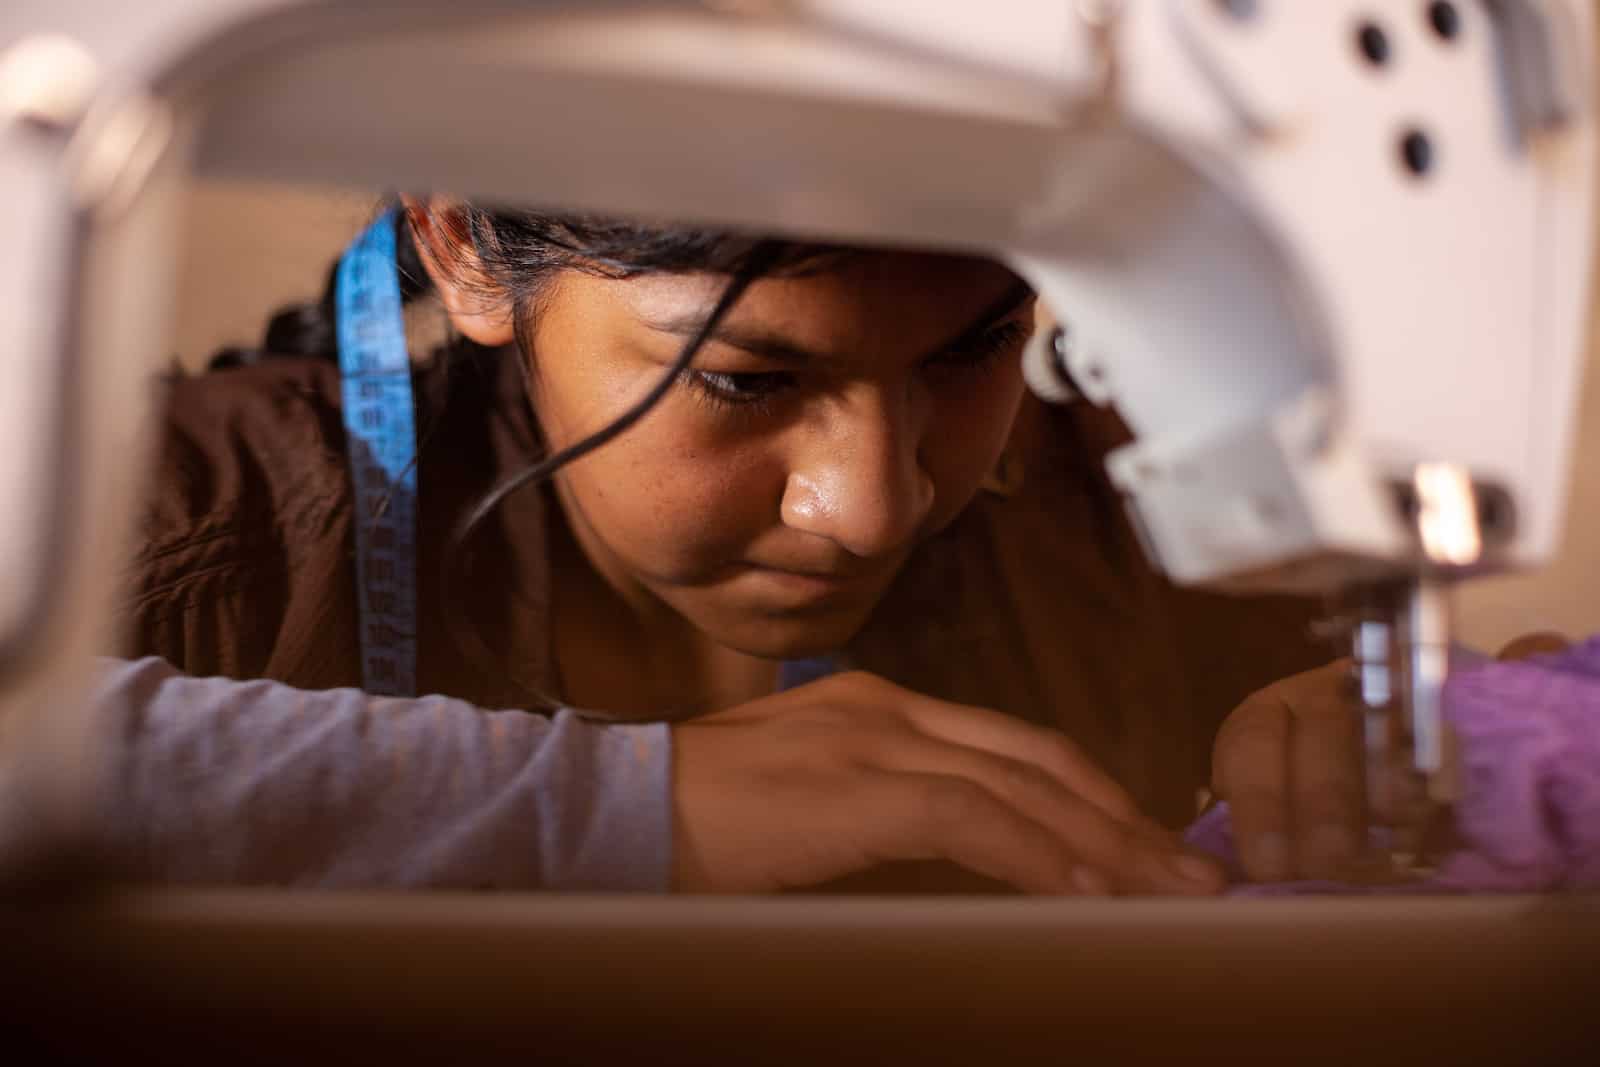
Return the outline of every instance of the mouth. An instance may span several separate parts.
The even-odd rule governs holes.
[[[851,584],[860,580],[860,576],[834,571],[805,571],[756,564],[749,567],[753,572],[783,580],[795,580],[820,585],[839,586]]]
[[[861,585],[868,578],[868,574],[833,571],[805,571],[754,564],[749,564],[745,572],[755,582],[784,596],[808,600],[827,599]]]

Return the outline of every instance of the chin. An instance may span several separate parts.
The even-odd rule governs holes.
[[[713,637],[726,646],[749,655],[772,660],[790,660],[820,657],[841,651],[860,630],[866,621],[868,612],[850,611],[818,616],[768,617],[746,621],[721,633],[712,632]]]

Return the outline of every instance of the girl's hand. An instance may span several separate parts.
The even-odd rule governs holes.
[[[1213,791],[1230,805],[1234,836],[1245,873],[1255,881],[1279,881],[1295,878],[1332,878],[1361,854],[1367,833],[1361,720],[1349,700],[1348,663],[1343,661],[1275,683],[1251,696],[1224,721],[1213,749]]]
[[[1141,816],[1129,796],[1061,734],[990,711],[936,701],[864,673],[848,672],[674,727],[676,883],[680,891],[755,892],[812,886],[896,860],[944,860],[1028,892],[1059,894],[1149,893],[1209,894],[1222,888],[1221,872],[1208,860],[1182,850],[1175,837]]]
[[[1213,791],[1230,804],[1234,835],[1246,874],[1256,881],[1339,878],[1365,849],[1368,819],[1389,823],[1420,801],[1408,767],[1385,769],[1375,789],[1366,788],[1361,719],[1350,700],[1346,660],[1275,683],[1251,697],[1228,717],[1220,731],[1213,751]],[[1559,635],[1539,634],[1517,639],[1500,652],[1499,660],[1515,659],[1562,649],[1566,642]],[[1367,811],[1367,796],[1373,796],[1377,810]]]

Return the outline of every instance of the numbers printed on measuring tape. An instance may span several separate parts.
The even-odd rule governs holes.
[[[355,505],[354,516],[364,690],[377,695],[415,696],[416,632],[416,450],[412,388],[395,252],[398,214],[390,211],[359,236],[340,260],[336,285],[337,326],[345,425]]]

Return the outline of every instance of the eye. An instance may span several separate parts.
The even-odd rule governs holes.
[[[768,402],[776,395],[794,384],[794,374],[784,372],[724,373],[689,368],[684,375],[684,382],[702,398],[716,405],[739,406],[755,406]]]
[[[927,366],[935,368],[974,369],[990,367],[1002,356],[1019,347],[1031,333],[1031,324],[1021,319],[1014,319],[991,329],[969,342],[945,352],[929,360]]]

